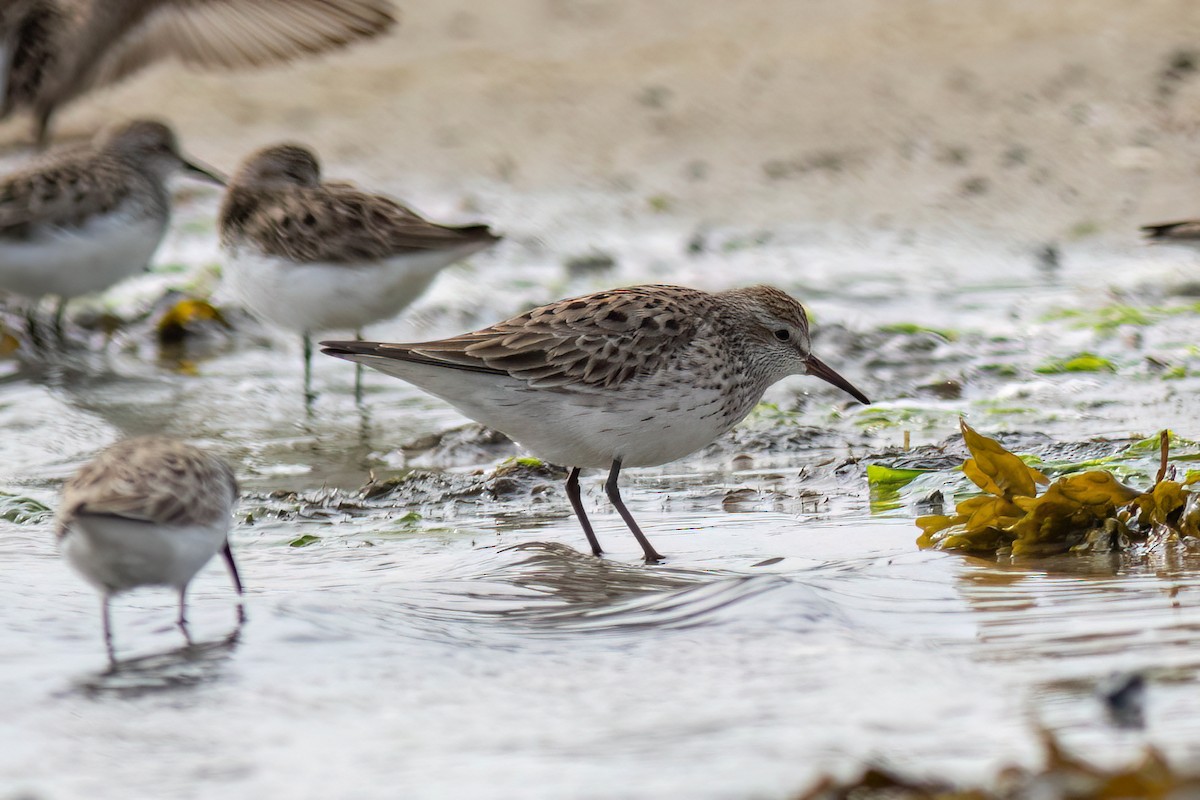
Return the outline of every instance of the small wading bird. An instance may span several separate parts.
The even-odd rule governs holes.
[[[36,301],[47,294],[59,297],[54,325],[61,344],[63,337],[62,318],[66,302],[73,297],[102,290],[145,268],[167,230],[171,204],[165,182],[180,169],[219,184],[224,181],[213,171],[181,156],[173,131],[159,122],[141,120],[128,123],[100,136],[93,147],[70,147],[0,181],[0,288],[34,299],[27,315],[31,339],[37,340]]]
[[[1140,230],[1148,242],[1156,244],[1174,244],[1196,248],[1200,248],[1200,220],[1186,220],[1177,222],[1154,224],[1141,226]]]
[[[168,586],[177,589],[179,598],[178,624],[190,644],[186,615],[186,590],[194,575],[219,551],[224,559],[240,599],[243,589],[228,540],[238,488],[232,472],[222,460],[191,445],[163,437],[140,437],[119,442],[104,450],[65,484],[57,516],[57,534],[61,549],[70,564],[101,592],[104,638],[109,658],[115,660],[110,621],[111,596],[141,586]],[[238,623],[244,622],[244,612],[239,599]]]
[[[189,66],[210,69],[256,68],[334,49],[384,33],[397,22],[389,0],[0,0],[0,120],[25,109],[33,113],[36,141],[44,145],[53,113],[61,106],[94,89],[118,82],[154,61],[175,58]]]
[[[814,375],[868,404],[868,398],[811,352],[808,320],[800,303],[775,287],[761,286],[713,293],[677,286],[640,286],[558,301],[481,330],[443,340],[409,344],[334,341],[322,342],[323,353],[363,364],[412,383],[451,404],[467,416],[504,433],[546,460],[571,467],[565,490],[595,555],[603,553],[581,503],[578,479],[581,468],[608,468],[607,495],[652,563],[661,559],[621,500],[617,481],[622,467],[657,466],[689,455],[728,431],[751,411],[769,386],[790,375]]]
[[[272,325],[303,334],[305,395],[311,400],[311,332],[341,329],[353,330],[360,340],[363,326],[392,317],[422,294],[443,268],[499,241],[486,225],[445,226],[430,222],[389,197],[363,192],[346,183],[322,183],[318,162],[310,151],[297,145],[270,146],[249,157],[231,180],[218,219],[225,263],[224,279],[241,304]],[[361,400],[360,375],[355,392]]]

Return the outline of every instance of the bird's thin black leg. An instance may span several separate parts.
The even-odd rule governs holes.
[[[243,585],[228,541],[226,541],[221,551],[221,554],[228,568],[236,591],[239,597],[237,617],[239,625],[245,622],[245,615],[244,606],[241,600],[243,593]]]
[[[583,529],[594,555],[599,556],[603,553],[591,524],[584,510],[580,494],[579,480],[580,468],[576,467],[571,469],[566,486],[567,495],[574,511]]]
[[[42,151],[46,149],[49,143],[50,137],[49,133],[50,129],[50,123],[53,112],[53,108],[40,108],[35,110],[34,115],[34,134],[36,149]]]
[[[192,645],[193,643],[190,633],[186,616],[186,586],[182,586],[179,591],[179,611],[177,623],[183,634],[188,645]]]
[[[361,406],[363,403],[363,375],[364,369],[362,364],[355,362],[355,400],[357,405]],[[362,332],[360,330],[355,332],[355,341],[362,341]]]
[[[64,323],[65,307],[67,302],[65,298],[59,297],[56,308],[53,321],[54,329],[58,344],[61,349],[65,349],[66,343],[66,337],[64,327]]]
[[[28,336],[33,347],[37,350],[45,350],[45,344],[42,339],[40,327],[38,320],[38,303],[35,301],[26,306],[25,313],[25,317]]]
[[[312,409],[312,405],[315,400],[315,394],[312,389],[312,356],[313,350],[311,336],[307,330],[303,334],[304,381],[304,390],[306,407],[311,414]]]
[[[608,497],[643,549],[647,563],[653,563],[663,560],[662,556],[658,554],[642,532],[620,496],[618,481],[621,465],[620,460],[614,460],[605,486]]]
[[[106,592],[102,597],[102,622],[104,639],[106,650],[111,665],[115,665],[116,661],[115,651],[111,629],[110,602],[110,597]]]

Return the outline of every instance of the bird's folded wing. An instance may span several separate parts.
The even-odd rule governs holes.
[[[282,192],[262,192],[249,188],[232,190],[222,215],[224,234],[245,237],[265,253],[299,262],[320,262],[339,263],[370,261],[429,251],[456,249],[475,243],[488,244],[499,239],[483,225],[457,227],[439,225],[428,221],[387,197],[365,193],[342,185],[306,188],[292,187]]]
[[[301,56],[324,52],[385,32],[396,23],[395,10],[388,0],[165,0],[147,3],[150,10],[130,18],[132,27],[117,33],[116,41],[96,62],[86,78],[91,87],[114,83],[153,61],[174,57],[193,67],[234,69],[286,62]]]
[[[118,175],[112,174],[113,166],[69,158],[58,164],[15,174],[0,182],[0,236],[20,238],[30,234],[32,225],[67,228],[83,225],[91,216],[114,211],[129,194],[129,184]]]
[[[656,370],[673,358],[681,358],[680,352],[695,333],[700,320],[680,316],[664,304],[657,287],[637,287],[549,304],[482,330],[443,340],[412,344],[376,344],[371,351],[355,349],[351,343],[329,343],[357,353],[506,375],[525,381],[533,388],[614,388],[636,376]]]
[[[126,440],[85,466],[64,485],[59,514],[59,536],[64,535],[75,518],[88,515],[114,517],[163,525],[209,524],[227,513],[228,503],[238,495],[237,482],[226,464],[170,441],[141,446],[137,440]]]

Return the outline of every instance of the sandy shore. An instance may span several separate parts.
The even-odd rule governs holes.
[[[1187,0],[1033,2],[1029,0],[862,0],[846,4],[807,0],[760,0],[744,3],[683,0],[463,0],[404,4],[401,29],[384,41],[289,69],[238,75],[203,75],[164,65],[71,108],[59,121],[63,132],[80,132],[122,115],[159,114],[177,122],[192,151],[229,164],[253,147],[282,138],[301,139],[320,148],[332,173],[366,177],[400,191],[467,197],[481,186],[511,195],[563,191],[568,206],[584,195],[612,196],[626,214],[656,213],[719,223],[844,225],[975,234],[982,230],[1021,241],[1102,234],[1133,239],[1137,223],[1199,213],[1200,8]],[[24,121],[4,133],[24,134]]]

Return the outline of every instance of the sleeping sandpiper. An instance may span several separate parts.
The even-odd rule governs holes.
[[[165,182],[175,171],[184,170],[221,184],[221,178],[210,170],[181,156],[174,134],[167,126],[155,121],[141,120],[128,123],[102,136],[93,147],[70,147],[0,181],[0,288],[32,298],[29,319],[31,337],[37,339],[34,305],[45,294],[59,297],[54,323],[61,342],[63,309],[68,298],[102,290],[145,268],[161,240],[169,222],[170,201]]]
[[[594,555],[603,552],[582,506],[578,481],[580,468],[608,468],[607,495],[643,549],[647,563],[661,559],[626,508],[619,493],[618,478],[621,467],[658,466],[695,452],[732,428],[750,412],[770,385],[790,375],[814,375],[868,403],[864,394],[811,353],[808,319],[799,303],[777,288],[762,286],[712,293],[679,286],[641,286],[607,291],[545,305],[485,329],[438,341],[404,344],[333,341],[320,343],[326,354],[363,364],[410,382],[451,404],[465,415],[506,434],[545,460],[571,467],[565,489]]]
[[[225,263],[225,279],[237,299],[254,314],[280,328],[300,332],[303,336],[306,396],[311,399],[311,332],[347,328],[358,335],[365,325],[394,316],[423,293],[442,269],[500,240],[486,225],[445,226],[430,222],[389,197],[361,192],[348,183],[322,183],[317,158],[305,147],[287,144],[269,147],[249,157],[231,180],[218,218]]]
[[[224,559],[239,597],[238,622],[244,619],[241,603],[242,585],[228,540],[238,488],[232,471],[221,459],[194,446],[165,437],[142,437],[121,441],[104,450],[65,484],[57,517],[57,534],[61,549],[70,564],[101,592],[104,638],[110,660],[115,660],[110,621],[111,596],[141,586],[169,586],[179,591],[178,624],[189,642],[186,614],[186,590],[194,575],[219,551]]]
[[[155,61],[174,58],[189,66],[210,69],[240,69],[282,62],[338,48],[388,31],[396,22],[391,0],[4,0],[0,5],[0,119],[27,108],[33,115],[37,142],[45,143],[52,115],[62,105],[91,90],[117,82]]]

